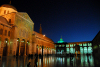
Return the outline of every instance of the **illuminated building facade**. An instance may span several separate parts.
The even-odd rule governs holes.
[[[45,47],[42,49],[44,50],[44,54],[52,54],[54,51],[53,52],[54,48],[54,42],[50,39],[45,36],[45,37],[41,34],[38,33],[32,30],[34,30],[34,24],[30,17],[29,16],[26,12],[18,12],[16,8],[9,4],[5,4],[1,6],[0,7],[0,56],[9,56],[16,55],[21,56],[19,55],[23,56],[23,55],[25,56],[31,54],[36,54],[38,51],[38,55],[41,51],[39,51],[41,47],[41,46]],[[37,46],[38,48],[39,50],[37,50]],[[46,51],[47,49],[47,53]],[[41,30],[42,32],[42,29]]]
[[[62,38],[61,37],[60,42],[59,40],[56,44],[55,42],[56,52],[56,54],[71,54],[69,53],[73,54],[77,54],[75,53],[80,54],[92,54],[93,50],[92,49],[92,42],[91,41],[79,42],[74,42],[68,43],[64,42]]]
[[[57,55],[63,54],[62,55],[66,53],[66,44],[68,44],[64,42],[62,38],[62,37],[59,39],[61,40],[56,43],[55,42],[56,52]]]

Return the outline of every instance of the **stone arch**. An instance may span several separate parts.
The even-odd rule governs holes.
[[[25,39],[22,39],[21,41],[20,52],[21,56],[23,56],[25,51]]]
[[[17,42],[16,51],[16,56],[20,55],[19,54],[19,50],[20,40],[21,39],[17,38]]]
[[[7,51],[9,43],[9,40],[6,38],[4,41],[3,53],[3,56],[7,56],[7,52],[9,51]]]
[[[29,39],[26,43],[26,55],[29,55],[29,46],[30,44]]]

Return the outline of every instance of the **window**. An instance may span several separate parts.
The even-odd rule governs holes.
[[[83,43],[83,46],[87,46],[86,42],[84,45]]]
[[[65,45],[62,45],[63,48]]]
[[[92,51],[92,47],[88,47],[88,53],[90,53],[91,55]]]
[[[66,44],[66,47],[69,47],[69,44]]]
[[[79,46],[82,46],[82,44],[79,44]]]
[[[66,51],[68,55],[69,53],[69,48],[66,48]]]
[[[76,45],[75,43],[74,46]]]
[[[9,19],[9,23],[11,23],[11,19]]]
[[[3,33],[3,29],[0,29],[0,35],[4,34]]]
[[[84,47],[84,52],[86,55],[87,51],[87,47]]]
[[[69,50],[69,48],[65,48],[67,49],[68,52]]]
[[[70,53],[74,53],[74,52],[73,48],[70,48]]]
[[[5,9],[4,14],[6,14],[6,10]]]
[[[73,47],[73,44],[70,44],[70,47]]]
[[[92,46],[92,43],[88,43],[88,46]]]
[[[9,10],[8,13],[9,15]]]
[[[10,36],[10,30],[8,33],[8,36]]]
[[[61,45],[58,46],[61,47]]]
[[[5,30],[5,37],[7,34],[7,30]]]
[[[82,55],[83,53],[83,47],[80,47],[80,51]]]

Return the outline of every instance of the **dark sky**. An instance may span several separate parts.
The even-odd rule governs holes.
[[[12,4],[18,11],[19,12],[27,12],[31,19],[33,20],[34,24],[34,29],[36,32],[40,32],[39,31],[40,24],[42,24],[42,29],[43,35],[44,33],[47,37],[51,38],[54,42],[57,42],[59,39],[60,41],[61,35],[63,39],[65,42],[73,42],[88,41],[92,41],[93,39],[100,30],[100,7],[99,3],[100,4],[99,0],[12,0]],[[9,2],[9,0],[8,1],[6,0],[2,0],[4,1],[0,1],[0,5],[4,4],[8,4]]]

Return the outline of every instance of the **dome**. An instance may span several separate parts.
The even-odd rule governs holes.
[[[8,24],[7,20],[3,17],[1,15],[0,18],[0,22],[3,24]]]
[[[3,7],[11,8],[17,11],[17,9],[13,6],[9,4],[5,4],[0,6]]]

